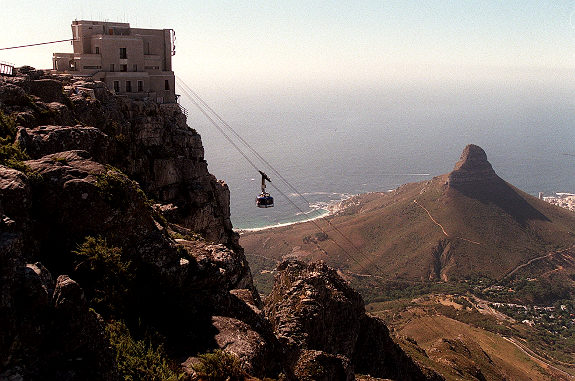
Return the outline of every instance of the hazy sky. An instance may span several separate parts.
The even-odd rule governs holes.
[[[194,82],[225,84],[231,81],[247,84],[275,84],[283,82],[344,81],[354,82],[393,78],[400,80],[440,80],[453,77],[462,77],[471,80],[493,80],[506,75],[544,78],[550,80],[573,80],[575,64],[575,0],[567,1],[402,1],[364,0],[334,1],[290,0],[276,1],[169,0],[109,1],[24,1],[0,0],[0,48],[18,45],[71,38],[71,20],[82,19],[130,22],[132,26],[147,28],[173,28],[177,37],[174,65],[177,75]],[[27,64],[40,68],[51,68],[51,52],[72,52],[69,42],[38,47],[0,51],[0,60],[22,65]]]

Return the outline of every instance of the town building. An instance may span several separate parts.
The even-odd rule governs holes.
[[[149,29],[131,28],[129,23],[106,22],[96,21],[78,20],[72,22],[73,44],[73,53],[53,53],[53,68],[56,72],[69,73],[78,76],[85,76],[105,82],[109,89],[117,94],[136,99],[152,99],[159,103],[176,103],[175,86],[175,77],[172,68],[172,57],[175,53],[175,35],[173,29]]]

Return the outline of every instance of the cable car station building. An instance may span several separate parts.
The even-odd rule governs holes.
[[[72,74],[76,76],[85,76],[102,81],[117,94],[123,95],[136,99],[150,98],[161,104],[176,102],[175,87],[175,77],[172,68],[171,58],[175,53],[174,43],[175,35],[173,29],[147,29],[131,28],[129,23],[105,22],[80,20],[72,22],[73,42],[73,53],[53,53],[53,68],[56,72]]]

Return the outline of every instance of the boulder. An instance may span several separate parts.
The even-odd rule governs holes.
[[[22,228],[27,224],[29,209],[31,205],[31,192],[27,176],[23,172],[0,165],[0,226],[6,218],[6,217],[13,221],[15,226]],[[4,221],[7,225],[8,220]]]
[[[22,106],[29,105],[31,102],[27,94],[24,89],[19,86],[9,83],[7,83],[0,86],[0,105],[13,106]]]
[[[297,380],[306,381],[349,381],[355,379],[353,371],[349,359],[343,356],[330,354],[321,351],[309,350],[303,350],[298,359],[294,368],[294,375]]]
[[[220,316],[212,316],[212,322],[213,326],[217,331],[215,338],[216,345],[221,349],[234,354],[240,359],[243,369],[249,374],[254,376],[261,377],[277,375],[280,370],[279,365],[277,349],[273,347],[275,343],[269,341],[266,337],[244,322],[235,318]]]

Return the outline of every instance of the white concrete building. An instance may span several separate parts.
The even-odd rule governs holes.
[[[137,99],[150,98],[159,103],[176,103],[175,80],[171,59],[175,52],[174,44],[175,36],[173,29],[147,29],[131,28],[129,23],[121,23],[80,20],[72,22],[73,42],[73,53],[53,53],[53,69],[58,72],[69,73],[80,76],[86,76],[105,82],[110,90],[118,94]]]

